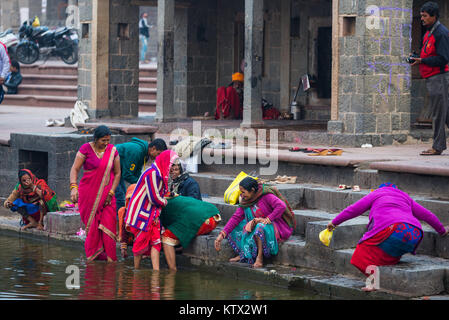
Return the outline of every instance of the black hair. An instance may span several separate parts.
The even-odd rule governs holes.
[[[239,184],[239,186],[243,187],[246,190],[252,192],[250,191],[254,191],[257,192],[259,187],[258,181],[250,177],[245,177]]]
[[[149,148],[154,147],[159,151],[163,151],[167,150],[167,146],[164,140],[159,138],[158,138],[154,140],[149,144]]]
[[[103,125],[102,125],[98,127],[94,130],[94,140],[97,141],[97,140],[102,138],[106,136],[110,136],[111,135],[111,131],[110,130],[107,126]]]
[[[18,176],[19,180],[20,180],[22,176],[26,175],[30,175],[30,174],[27,170],[23,169],[20,169],[18,172]]]
[[[438,4],[432,1],[427,1],[429,2],[423,3],[425,4],[421,7],[420,12],[426,12],[431,16],[436,16],[437,19],[439,19],[439,8]]]
[[[15,67],[19,72],[20,70],[20,64],[15,60],[11,60],[11,66]]]

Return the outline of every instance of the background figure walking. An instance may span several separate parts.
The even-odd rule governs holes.
[[[149,31],[150,27],[147,22],[148,13],[144,12],[146,13],[142,13],[141,18],[139,21],[139,36],[141,45],[140,56],[140,62],[143,63],[148,63],[149,61],[145,59],[146,54],[148,46],[148,41],[150,37],[150,35]]]

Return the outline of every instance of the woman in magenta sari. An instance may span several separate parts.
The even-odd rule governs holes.
[[[120,180],[120,159],[115,147],[110,143],[111,133],[108,127],[104,126],[100,126],[94,130],[94,141],[82,145],[77,154],[71,170],[70,177],[71,199],[74,203],[78,202],[81,219],[86,227],[85,251],[89,262],[96,259],[101,260],[116,261],[116,235],[117,229],[116,206],[116,202],[114,194]],[[83,176],[78,187],[77,182],[78,175],[82,166],[84,170]]]

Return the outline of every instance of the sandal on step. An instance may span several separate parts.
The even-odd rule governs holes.
[[[330,152],[326,155],[334,155],[338,156],[342,155],[343,151],[342,149],[329,149],[328,151]]]
[[[430,155],[428,156],[433,155],[441,155],[442,153],[442,151],[438,151],[432,148],[428,150],[426,150],[421,152],[420,155],[425,155],[423,156]]]
[[[314,148],[313,153],[310,153],[307,155],[312,156],[324,156],[328,155],[329,150],[327,149],[315,149]]]

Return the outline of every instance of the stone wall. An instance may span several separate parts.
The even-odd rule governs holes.
[[[139,6],[129,5],[129,1],[125,0],[112,0],[110,3],[110,12],[109,63],[109,109],[111,117],[138,117],[138,111],[139,66],[139,33],[138,29],[139,11]],[[125,37],[117,35],[120,25],[127,29]]]
[[[342,32],[339,40],[340,56],[339,81],[339,103],[338,108],[339,118],[344,124],[344,133],[352,135],[366,134],[371,135],[389,135],[390,139],[392,134],[407,133],[410,128],[410,112],[411,96],[410,92],[411,78],[411,68],[402,58],[410,52],[411,42],[412,14],[410,1],[394,1],[393,6],[391,1],[363,1],[341,0],[339,10]],[[366,8],[371,5],[376,5],[379,11],[377,21],[382,21],[376,25],[376,20],[365,13]]]
[[[138,30],[139,6],[129,5],[129,1],[123,0],[110,0],[109,11],[109,26],[108,56],[92,57],[96,53],[92,50],[95,45],[92,41],[93,36],[92,31],[92,2],[88,0],[79,0],[80,20],[85,26],[81,28],[78,70],[78,98],[89,107],[90,116],[95,118],[110,117],[136,117],[138,113],[139,61],[139,41]],[[92,102],[92,90],[97,90],[96,93],[102,94],[92,81],[92,70],[95,59],[107,65],[107,79],[103,79],[107,84],[107,110],[94,109]]]
[[[45,178],[48,184],[57,194],[59,201],[70,199],[70,170],[77,152],[81,145],[92,140],[92,135],[80,134],[76,133],[70,134],[17,134],[11,133],[10,146],[0,146],[0,156],[2,160],[2,165],[0,169],[0,197],[4,198],[8,196],[18,181],[17,174],[18,170],[22,168],[27,168],[35,171],[38,178]],[[111,144],[117,144],[129,141],[132,137],[124,135],[113,134],[111,138]],[[151,140],[151,136],[147,135],[132,135],[147,141]],[[80,179],[82,175],[82,170],[79,178]],[[42,159],[47,159],[46,163]]]

